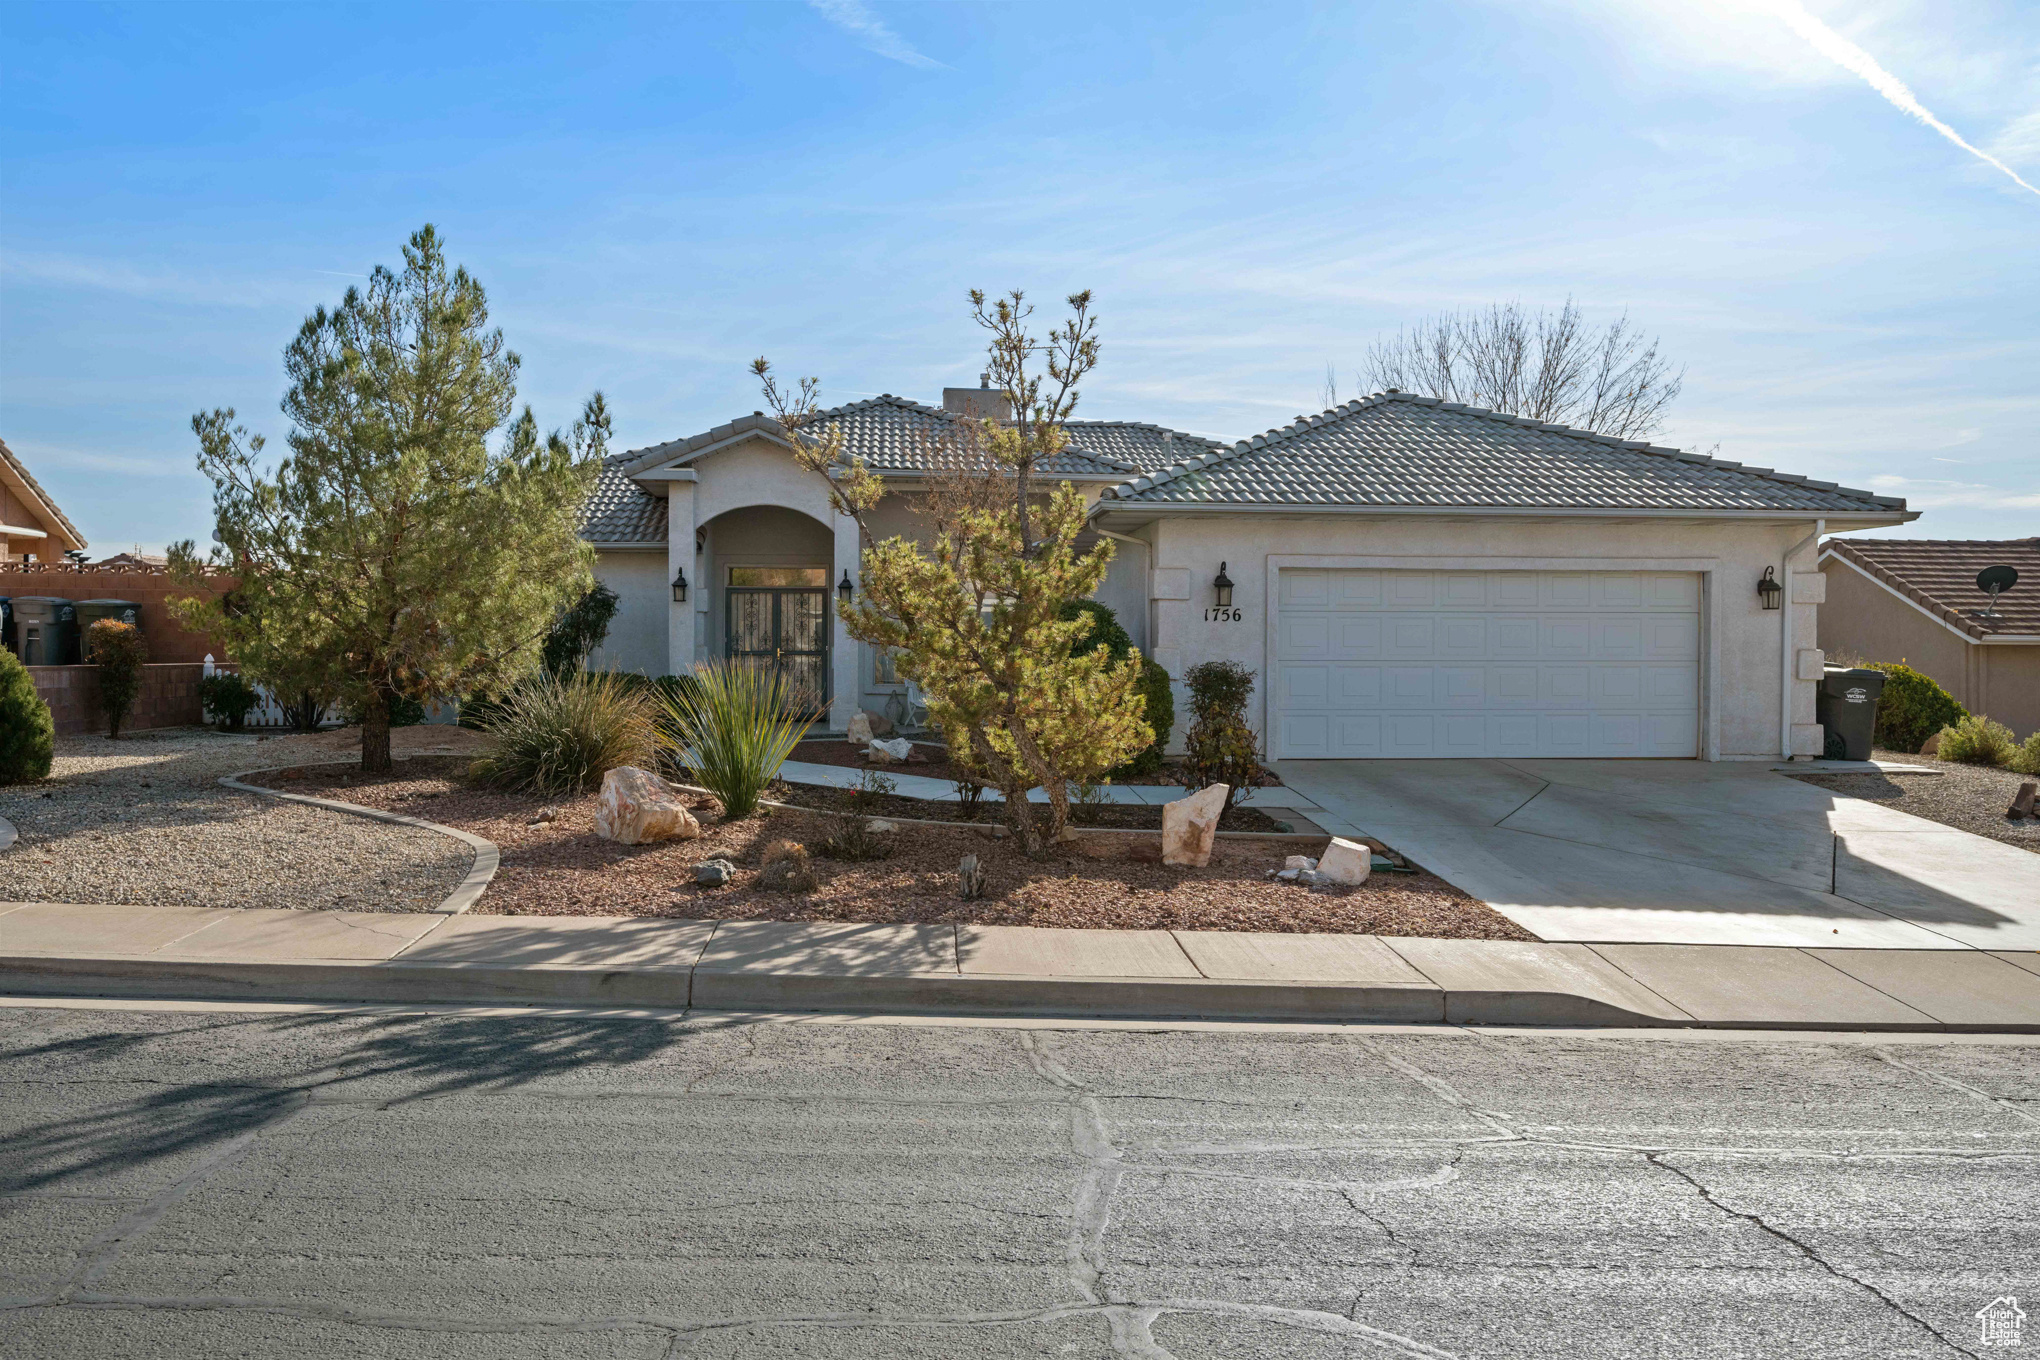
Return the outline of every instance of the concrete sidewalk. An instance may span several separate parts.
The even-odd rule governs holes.
[[[2040,952],[1514,942],[1230,932],[1049,930],[1016,927],[231,910],[144,906],[0,903],[0,991],[23,994],[393,1002],[574,1002],[744,1010],[803,1010],[1739,1028],[2040,1032]]]

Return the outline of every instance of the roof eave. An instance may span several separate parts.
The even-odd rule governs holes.
[[[1223,503],[1169,502],[1105,498],[1092,509],[1091,519],[1141,516],[1141,523],[1172,516],[1244,515],[1308,518],[1332,517],[1380,517],[1656,519],[1803,522],[1822,518],[1832,525],[1860,528],[1886,527],[1916,520],[1922,512],[1897,509],[1886,511],[1845,511],[1790,509],[1716,509],[1625,507],[1479,507],[1457,506],[1305,505],[1289,503]]]

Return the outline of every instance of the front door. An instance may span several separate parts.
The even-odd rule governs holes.
[[[829,618],[827,589],[798,588],[744,588],[732,586],[727,589],[727,655],[737,664],[774,669],[783,679],[789,694],[800,696],[796,705],[804,712],[825,709],[829,696]]]

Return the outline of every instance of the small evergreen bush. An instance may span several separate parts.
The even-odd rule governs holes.
[[[1966,716],[1941,731],[1937,758],[1955,762],[1995,767],[2006,766],[2021,749],[2010,728],[1983,715]]]
[[[148,652],[146,640],[137,626],[111,619],[104,619],[94,622],[86,633],[84,652],[86,659],[97,667],[100,706],[108,721],[108,739],[117,739],[122,725],[131,714],[140,689]]]
[[[1143,658],[1143,671],[1136,690],[1142,700],[1144,717],[1154,735],[1154,740],[1123,765],[1108,773],[1114,777],[1149,775],[1162,768],[1166,746],[1174,724],[1174,701],[1170,673],[1151,659]],[[1124,660],[1133,650],[1132,640],[1112,609],[1091,599],[1067,602],[1060,614],[1065,621],[1087,614],[1093,621],[1092,631],[1076,645],[1080,648],[1106,648],[1113,661]]]
[[[254,687],[237,672],[217,671],[212,675],[202,678],[199,685],[199,693],[205,713],[209,713],[221,731],[243,731],[247,715],[259,704],[259,697]]]
[[[2017,749],[2007,763],[2010,770],[2023,775],[2040,775],[2040,730],[2035,730]]]
[[[1261,774],[1256,736],[1246,718],[1246,706],[1255,685],[1255,671],[1231,661],[1204,662],[1187,670],[1185,680],[1191,694],[1193,722],[1187,737],[1183,765],[1185,786],[1200,789],[1220,782],[1228,785],[1227,808],[1236,805],[1255,787]]]
[[[649,697],[626,686],[614,673],[580,674],[562,677],[541,671],[507,690],[482,730],[496,739],[493,751],[470,767],[471,778],[494,787],[546,794],[584,793],[596,789],[608,770],[626,765],[652,767],[661,749],[657,710]]]
[[[664,701],[666,720],[679,739],[676,758],[694,782],[718,798],[726,821],[748,816],[814,718],[810,704],[797,701],[795,690],[780,673],[717,661],[697,667],[694,675],[677,683]]]
[[[1897,663],[1874,663],[1868,668],[1882,671],[1887,678],[1877,705],[1874,742],[1879,748],[1915,754],[1929,737],[1968,716],[1967,711],[1937,681],[1901,662]]]
[[[49,708],[36,692],[31,674],[12,652],[0,650],[0,785],[40,781],[48,776],[53,762],[54,722]]]

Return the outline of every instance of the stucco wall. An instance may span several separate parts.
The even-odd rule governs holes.
[[[603,644],[592,653],[587,664],[594,669],[612,668],[657,676],[667,671],[667,623],[670,601],[669,579],[665,572],[666,556],[663,550],[598,551],[594,568],[596,578],[618,594],[619,605]]]
[[[1772,758],[1780,752],[1781,611],[1764,611],[1755,588],[1764,566],[1779,567],[1783,553],[1806,537],[1813,525],[1769,523],[1572,520],[1189,516],[1156,522],[1142,535],[1154,543],[1153,653],[1174,676],[1205,660],[1238,659],[1262,674],[1251,710],[1258,729],[1267,731],[1267,644],[1273,603],[1270,559],[1305,556],[1406,559],[1365,564],[1418,567],[1704,571],[1702,669],[1702,751],[1716,758]],[[1202,618],[1222,559],[1233,582],[1239,621],[1207,622]],[[1794,651],[1817,648],[1817,604],[1791,605]],[[1808,679],[1793,683],[1793,722],[1803,726],[1813,723],[1814,683]],[[1801,576],[1812,573],[1811,548],[1796,558]],[[1802,747],[1819,735],[1802,730],[1794,736]],[[1187,709],[1179,694],[1179,737]]]
[[[1822,617],[1823,638],[1830,651],[1846,652],[1871,662],[1902,661],[1933,678],[1970,711],[1983,713],[2012,728],[2021,738],[2040,728],[2040,645],[1972,643],[1895,595],[1842,559],[1830,557],[1825,564],[1829,598]]]

